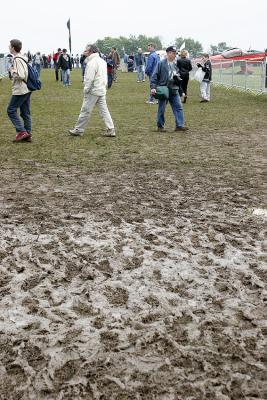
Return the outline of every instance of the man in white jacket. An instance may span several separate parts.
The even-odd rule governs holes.
[[[107,73],[107,64],[99,55],[99,49],[94,45],[87,45],[84,53],[87,57],[86,62],[86,69],[84,79],[84,97],[82,107],[75,128],[69,131],[70,134],[74,136],[82,136],[87,125],[95,105],[98,105],[100,113],[106,127],[106,131],[103,136],[111,137],[115,137],[116,135],[113,122],[107,106],[106,99]]]

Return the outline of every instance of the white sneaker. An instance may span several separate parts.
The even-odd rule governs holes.
[[[75,128],[71,130],[69,130],[69,134],[73,136],[83,136],[83,131]]]
[[[108,137],[115,137],[116,135],[115,129],[107,129],[107,131],[103,133],[103,136]]]

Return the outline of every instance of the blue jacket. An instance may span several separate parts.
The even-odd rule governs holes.
[[[157,86],[168,86],[169,82],[169,67],[167,59],[164,59],[158,63],[156,68],[153,74],[150,82],[151,86],[151,88],[156,89]],[[176,65],[174,64],[177,74],[179,74],[179,71]]]
[[[153,74],[155,70],[155,69],[160,61],[160,57],[159,56],[154,49],[149,55],[147,61],[146,68],[145,72],[147,76],[151,77]]]

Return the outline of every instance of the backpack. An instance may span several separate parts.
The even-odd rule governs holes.
[[[27,81],[23,80],[23,82],[25,82],[29,91],[31,91],[40,90],[42,85],[41,80],[40,82],[39,76],[35,68],[25,60],[21,57],[15,57],[22,60],[27,64],[28,72],[28,77]]]

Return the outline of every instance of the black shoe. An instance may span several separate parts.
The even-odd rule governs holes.
[[[158,127],[158,132],[166,132],[166,129],[163,127]]]
[[[177,127],[176,126],[175,131],[184,131],[184,132],[189,130],[189,128],[187,127]]]
[[[199,102],[204,103],[209,101],[205,99],[203,99]]]

